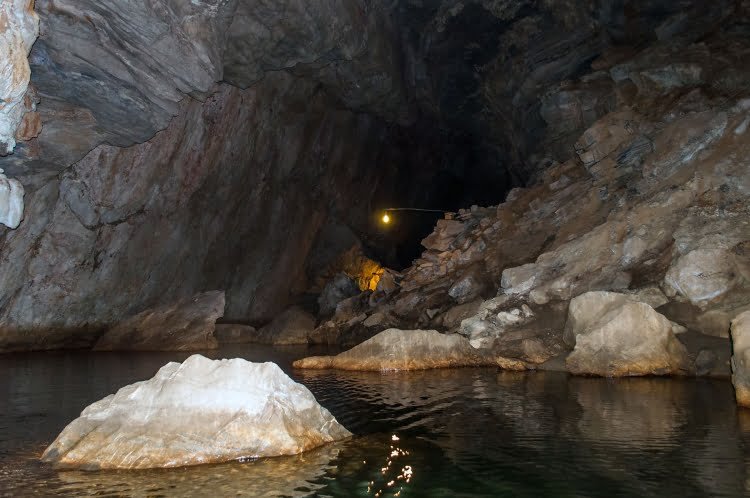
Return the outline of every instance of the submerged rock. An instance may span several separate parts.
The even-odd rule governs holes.
[[[674,324],[647,304],[633,301],[626,296],[603,292],[591,292],[578,297],[571,302],[567,331],[575,337],[575,350],[567,357],[566,364],[569,371],[574,374],[607,376],[611,377],[649,375],[684,374],[689,368],[688,351],[677,338],[674,331]]]
[[[485,365],[494,364],[493,360],[479,354],[463,336],[442,334],[434,330],[410,330],[388,329],[349,350],[334,356],[308,357],[295,362],[293,367],[309,369],[326,369],[331,368],[345,370],[379,371],[392,370],[420,370],[438,368]]]
[[[252,363],[241,359],[211,360],[199,355],[193,355],[181,364],[172,362],[162,367],[152,379],[127,386],[117,392],[87,407],[76,420],[69,424],[42,455],[42,460],[63,468],[102,469],[134,469],[183,466],[251,458],[296,454],[352,435],[325,409],[320,406],[307,388],[293,381],[274,363]]]
[[[731,359],[732,373],[732,381],[734,385],[736,398],[738,405],[746,407],[750,407],[750,311],[746,311],[735,318],[731,324],[731,335],[733,351],[733,355]]]
[[[145,311],[130,318],[106,332],[94,346],[94,350],[103,351],[126,350],[155,351],[192,351],[218,348],[218,343],[214,335],[215,321],[223,316],[225,304],[224,291],[211,291],[167,305]]]

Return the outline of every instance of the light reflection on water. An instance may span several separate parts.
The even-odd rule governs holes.
[[[729,381],[682,379],[635,379],[613,380],[568,377],[558,373],[515,373],[486,368],[388,374],[322,371],[291,371],[291,360],[316,352],[297,348],[274,349],[247,345],[219,351],[214,357],[243,357],[255,361],[276,361],[314,394],[356,437],[299,456],[168,470],[113,472],[57,472],[36,460],[43,449],[87,405],[129,383],[149,378],[167,361],[183,361],[187,353],[146,353],[128,354],[72,352],[3,356],[0,366],[0,495],[127,496],[415,496],[470,496],[749,496],[750,414],[736,411]]]

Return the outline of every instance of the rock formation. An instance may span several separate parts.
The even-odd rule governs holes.
[[[620,294],[601,292],[590,292],[577,297],[572,301],[566,330],[574,340],[575,348],[566,360],[567,369],[574,374],[595,375],[612,377],[646,375],[685,374],[689,368],[687,350],[674,333],[673,324],[646,304],[631,300]]]
[[[220,291],[212,291],[181,300],[174,303],[145,311],[125,320],[103,334],[94,346],[94,350],[101,351],[131,350],[142,351],[189,351],[215,349],[219,346],[214,334],[216,320],[222,317],[225,304],[224,292]]]
[[[345,370],[380,371],[417,370],[452,367],[492,365],[492,359],[484,357],[471,347],[466,339],[454,334],[448,335],[432,330],[408,330],[388,329],[349,350],[335,356],[309,357],[294,362],[294,368],[313,369],[326,369],[331,368]]]
[[[162,367],[152,379],[130,385],[84,409],[79,418],[70,423],[44,453],[42,459],[60,468],[101,469],[135,469],[183,466],[262,457],[297,454],[324,444],[343,439],[351,435],[326,409],[319,405],[310,391],[292,380],[274,363],[252,363],[241,359],[211,360],[195,354],[182,363],[169,363]]]
[[[733,350],[733,355],[731,360],[732,370],[732,379],[735,389],[737,403],[741,406],[750,408],[750,312],[746,311],[734,319],[731,324],[731,334]]]
[[[12,153],[15,147],[17,129],[22,125],[26,112],[33,111],[33,99],[27,96],[30,78],[30,69],[27,57],[39,33],[39,20],[34,10],[34,2],[29,0],[6,0],[0,6],[0,73],[3,77],[0,81],[0,157]]]
[[[358,343],[390,327],[457,332],[505,365],[540,369],[568,354],[563,332],[571,299],[590,291],[627,292],[689,330],[677,338],[687,344],[691,371],[705,371],[726,352],[729,321],[750,306],[750,275],[746,153],[750,126],[750,73],[743,63],[750,53],[746,2],[689,0],[678,5],[518,1],[416,2],[383,0],[343,2],[172,0],[158,3],[38,0],[34,5],[43,33],[29,54],[32,90],[13,86],[14,102],[33,112],[11,131],[26,138],[0,161],[0,168],[23,185],[25,212],[17,230],[0,230],[0,351],[90,346],[99,333],[134,315],[213,288],[226,292],[225,321],[262,327],[293,303],[313,308],[332,271],[346,271],[366,294],[326,306],[318,327],[307,336],[313,342]],[[429,206],[455,210],[422,241],[426,251],[403,271],[385,271],[373,258],[397,260],[416,222],[386,233],[372,222],[373,211],[391,205]],[[23,45],[12,57],[22,73],[36,22],[27,2],[9,1],[4,40],[22,33]],[[689,338],[697,334],[723,338],[722,350],[693,350]],[[16,225],[19,210],[5,205],[0,181],[0,216]],[[8,180],[17,207],[19,186]]]

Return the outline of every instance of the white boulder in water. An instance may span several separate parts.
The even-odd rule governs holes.
[[[211,360],[200,355],[193,355],[181,364],[172,362],[162,367],[152,379],[130,385],[86,408],[79,418],[70,423],[44,453],[42,459],[62,468],[105,469],[126,469],[172,467],[221,462],[249,458],[296,454],[352,435],[325,408],[319,405],[310,390],[289,378],[275,363],[252,363],[242,359]]]

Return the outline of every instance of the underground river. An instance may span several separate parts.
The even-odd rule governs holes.
[[[57,471],[37,460],[43,450],[86,406],[128,384],[149,378],[167,361],[183,361],[189,353],[103,353],[81,352],[29,353],[3,357],[0,368],[0,496],[333,496],[490,497],[741,496],[750,494],[750,416],[734,406],[732,386],[728,380],[656,378],[607,379],[571,377],[559,372],[515,373],[488,367],[393,373],[292,370],[292,360],[321,352],[310,348],[237,345],[204,354],[214,358],[242,357],[252,361],[274,361],[311,392],[355,437],[299,456],[166,470],[105,472]]]

